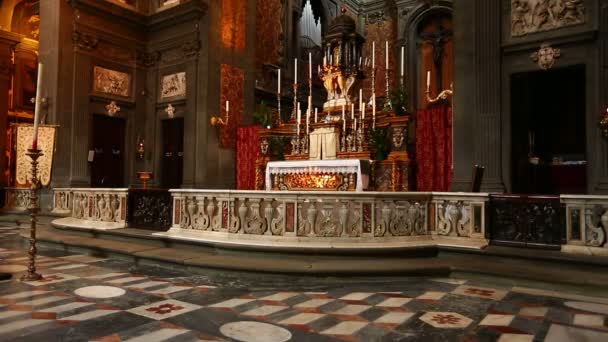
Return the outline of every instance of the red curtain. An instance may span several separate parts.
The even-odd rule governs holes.
[[[237,154],[236,159],[236,165],[237,189],[242,190],[255,190],[255,164],[259,154],[259,131],[262,126],[244,126],[237,128],[237,140],[236,150]]]
[[[449,104],[431,106],[429,109],[422,109],[417,111],[416,142],[417,180],[417,191],[450,191],[453,175],[452,132],[452,111]]]

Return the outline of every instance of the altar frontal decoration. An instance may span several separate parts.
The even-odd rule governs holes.
[[[32,125],[24,124],[12,124],[13,128],[16,132],[16,183],[22,185],[28,184],[32,177],[32,161],[30,157],[26,155],[28,149],[32,147],[34,129]],[[42,186],[49,186],[51,179],[52,165],[54,153],[57,125],[39,125],[38,132],[37,147],[41,150],[43,154],[38,160],[38,171],[40,182]]]
[[[266,177],[266,190],[289,190],[294,191],[301,190],[362,191],[368,188],[369,184],[370,166],[370,162],[361,160],[309,160],[305,161],[271,162],[267,163]]]

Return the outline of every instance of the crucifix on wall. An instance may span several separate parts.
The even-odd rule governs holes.
[[[453,37],[453,30],[446,28],[440,23],[438,23],[435,31],[427,32],[421,32],[420,37],[425,42],[431,45],[433,50],[432,59],[437,72],[433,73],[436,78],[437,93],[442,90],[443,78],[443,63],[445,55],[445,45]]]

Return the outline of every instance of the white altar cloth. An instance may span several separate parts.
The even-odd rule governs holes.
[[[265,177],[266,191],[272,190],[271,175],[280,174],[311,173],[327,172],[330,173],[357,173],[356,191],[360,192],[367,188],[369,184],[369,173],[371,162],[368,160],[344,159],[336,160],[312,160],[290,161],[272,161],[267,164]]]

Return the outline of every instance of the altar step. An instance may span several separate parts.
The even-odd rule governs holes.
[[[225,249],[162,239],[148,231],[136,229],[125,229],[106,231],[78,229],[38,227],[38,240],[41,245],[72,252],[86,253],[98,256],[113,257],[130,260],[137,264],[157,264],[173,267],[177,265],[194,271],[203,272],[207,269],[216,269],[296,274],[325,275],[354,274],[368,275],[373,274],[399,274],[403,275],[440,277],[449,275],[450,269],[445,262],[437,258],[437,249],[433,247],[419,247],[397,253],[360,255],[349,253],[342,255],[282,253],[262,251]],[[21,233],[24,238],[29,234],[27,228],[23,228]]]
[[[302,253],[272,252],[257,250],[246,250],[213,246],[181,241],[173,241],[164,237],[154,236],[153,232],[129,228],[109,231],[82,229],[60,229],[41,226],[38,235],[41,246],[107,257],[117,257],[131,261],[136,264],[151,264],[184,269],[190,272],[203,273],[211,269],[314,275],[400,275],[442,277],[454,273],[474,273],[497,276],[542,281],[549,279],[557,283],[598,286],[608,286],[608,274],[604,271],[608,265],[608,257],[572,255],[550,250],[529,250],[511,247],[491,246],[481,249],[444,246],[440,245],[371,253]],[[27,228],[23,228],[21,233],[25,238],[28,233]]]

